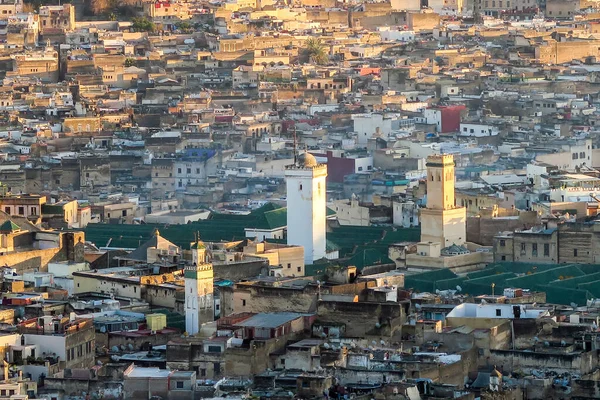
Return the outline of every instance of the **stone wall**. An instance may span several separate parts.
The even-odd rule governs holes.
[[[401,326],[405,322],[408,303],[371,303],[361,302],[359,303],[349,302],[319,301],[317,311],[317,319],[322,324],[342,324],[346,326],[346,332],[345,336],[350,337],[379,336],[383,337],[385,336],[390,337],[401,332]]]
[[[592,371],[598,364],[598,351],[593,351],[582,353],[560,354],[554,354],[525,351],[499,350],[490,350],[489,364],[498,366],[505,371],[512,371],[521,370],[528,374],[532,370],[549,370],[558,373],[567,373],[586,374]]]
[[[263,273],[268,265],[268,260],[258,260],[237,262],[229,264],[213,264],[214,279],[220,279],[236,281],[256,277]]]

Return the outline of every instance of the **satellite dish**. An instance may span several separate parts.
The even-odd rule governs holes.
[[[418,304],[415,304],[415,309],[417,310],[421,310],[421,308],[422,308],[420,304],[416,303]]]
[[[461,292],[462,291],[462,287],[458,285],[456,287],[457,292]]]
[[[438,289],[436,289],[435,293],[439,295],[440,294],[440,290]]]
[[[576,308],[578,307],[577,303],[571,302],[570,305],[571,307]]]

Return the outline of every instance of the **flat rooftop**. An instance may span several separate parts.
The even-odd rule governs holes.
[[[234,325],[234,326],[239,327],[249,327],[272,328],[276,328],[287,323],[302,317],[310,315],[310,314],[293,313],[289,312],[283,313],[263,313],[257,314],[253,316]]]
[[[167,378],[171,375],[172,371],[165,369],[160,369],[157,367],[134,367],[132,370],[125,374],[125,378]]]

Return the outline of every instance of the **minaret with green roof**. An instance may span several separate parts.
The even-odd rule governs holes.
[[[206,245],[200,240],[198,235],[195,242],[191,243],[192,261],[191,265],[187,265],[184,270],[185,286],[185,304],[186,330],[189,335],[194,335],[198,333],[203,324],[214,321],[213,279],[214,281],[213,267],[206,252]]]

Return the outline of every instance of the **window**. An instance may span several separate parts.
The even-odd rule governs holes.
[[[525,243],[521,243],[521,253],[524,254],[526,250],[526,245]]]
[[[573,256],[576,257],[578,256],[578,249],[574,249],[573,252]]]
[[[301,183],[299,186],[299,190],[302,191],[303,187],[303,186]]]
[[[5,213],[10,214],[11,212],[11,211],[10,207],[5,207]]]
[[[24,207],[18,207],[18,213],[19,215],[23,215],[25,214]]]
[[[358,171],[362,171],[363,169],[362,165],[361,167],[358,167]]]
[[[532,256],[535,257],[537,256],[538,252],[537,243],[533,243],[532,246]]]
[[[205,377],[206,375],[206,369],[202,368],[201,370],[200,368],[200,375],[201,377]]]
[[[207,349],[209,353],[221,353],[221,346],[209,345]]]
[[[246,306],[246,301],[244,298],[242,301],[242,306]]]
[[[182,381],[177,381],[176,384],[177,389],[183,389],[184,385],[184,382]]]
[[[500,243],[499,243],[501,247],[505,247],[506,244],[504,239],[500,240]]]
[[[549,256],[550,249],[550,245],[547,243],[545,244],[544,245],[544,256],[547,257]]]
[[[86,178],[89,178],[89,173],[86,173]]]
[[[297,268],[297,272],[301,272],[301,268],[299,265]]]
[[[122,216],[125,217],[127,216],[127,210],[122,210]]]
[[[283,357],[280,361],[281,365],[285,367],[285,360]]]
[[[288,263],[287,266],[288,269],[292,268],[291,267],[291,263]]]
[[[177,172],[180,173],[182,172],[182,169],[180,168],[179,167]]]
[[[191,174],[191,168],[187,168],[186,171],[187,174]]]
[[[496,309],[496,316],[499,317],[501,316],[501,309]]]

